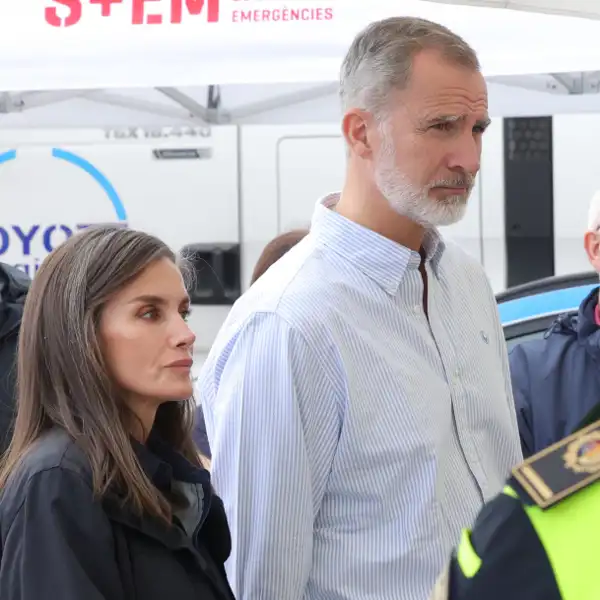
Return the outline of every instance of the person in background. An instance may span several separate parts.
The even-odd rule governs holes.
[[[342,192],[326,197],[316,205],[309,234],[262,276],[234,305],[215,342],[197,381],[213,453],[212,472],[215,487],[222,495],[232,531],[232,555],[226,566],[237,600],[426,600],[462,527],[473,521],[484,502],[500,490],[511,466],[521,459],[506,347],[494,295],[481,265],[456,246],[444,241],[437,227],[461,220],[479,167],[484,133],[489,123],[486,86],[475,52],[463,39],[437,23],[410,17],[396,17],[370,24],[352,43],[341,69],[342,128],[347,150],[347,174]]]
[[[596,287],[581,303],[577,315],[563,315],[556,320],[542,339],[525,342],[512,348],[509,357],[522,449],[525,457],[532,455],[572,433],[583,418],[600,400],[600,377],[597,372],[600,359],[600,326],[599,291]],[[588,226],[583,238],[583,244],[591,266],[596,272],[600,272],[600,191],[593,196],[589,207]]]
[[[276,237],[268,243],[259,257],[252,275],[250,285],[254,284],[269,268],[305,237],[308,233],[308,229],[295,229],[282,234]],[[194,432],[194,440],[200,451],[203,456],[210,461],[211,457],[210,445],[208,439],[204,417],[201,404],[196,408]]]
[[[286,254],[290,250],[298,244],[309,233],[309,229],[295,229],[284,233],[276,237],[266,245],[257,262],[251,278],[251,285],[255,283],[268,269]]]
[[[197,600],[233,600],[222,566],[230,551],[230,536],[222,504],[213,492],[208,472],[203,469],[191,436],[193,410],[191,370],[194,335],[186,323],[190,301],[174,255],[163,242],[146,234],[115,226],[91,228],[60,245],[40,266],[26,300],[18,347],[18,394],[17,415],[12,442],[0,465],[0,599],[5,600],[158,599]]]
[[[15,411],[16,398],[15,383],[17,346],[17,340],[23,312],[23,306],[31,281],[22,270],[0,262],[0,456],[6,451],[11,437]]]

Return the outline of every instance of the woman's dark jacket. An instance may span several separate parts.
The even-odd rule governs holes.
[[[194,466],[154,438],[145,446],[134,444],[134,448],[144,469],[156,486],[164,490],[175,489],[189,499],[187,508],[175,511],[174,524],[170,526],[154,518],[140,518],[124,507],[119,494],[108,495],[102,500],[95,500],[91,485],[91,470],[85,454],[61,429],[53,429],[45,434],[29,452],[0,495],[0,599],[8,600],[233,600],[222,566],[229,555],[231,542],[222,503],[212,491],[208,472]]]

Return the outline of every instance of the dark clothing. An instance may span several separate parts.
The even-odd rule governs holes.
[[[598,299],[598,288],[582,302],[577,316],[563,316],[558,318],[542,339],[530,341],[514,347],[509,354],[513,390],[523,453],[526,458],[562,439],[574,431],[585,416],[600,400],[600,329],[596,323],[594,314]]]
[[[556,580],[545,550],[520,500],[501,493],[481,510],[471,533],[471,544],[476,554],[481,560],[481,566],[474,576],[466,578],[455,555],[451,558],[448,600],[522,600],[562,600]],[[510,486],[517,489],[518,485],[513,481]]]
[[[189,499],[188,508],[174,511],[174,523],[170,526],[154,518],[139,518],[124,506],[121,495],[111,492],[102,500],[95,499],[92,492],[91,471],[86,455],[61,429],[53,429],[45,434],[28,453],[0,495],[0,533],[2,548],[0,563],[0,599],[5,600],[233,600],[224,572],[223,564],[230,552],[231,541],[222,502],[212,492],[208,472],[195,467],[156,439],[151,439],[146,446],[134,444],[140,463],[155,485],[166,492],[175,492]]]
[[[194,430],[194,441],[200,451],[206,458],[211,459],[211,452],[209,444],[203,412],[201,406],[196,407]]]
[[[10,441],[15,410],[15,390],[17,341],[23,310],[24,303],[31,281],[23,271],[0,262],[0,455],[5,451]]]

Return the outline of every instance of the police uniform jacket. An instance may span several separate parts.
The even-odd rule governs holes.
[[[472,530],[464,530],[459,544],[451,559],[448,569],[441,575],[430,600],[600,600],[600,566],[596,545],[600,537],[600,422],[596,422],[532,457],[514,469],[513,474],[503,491],[482,509]]]

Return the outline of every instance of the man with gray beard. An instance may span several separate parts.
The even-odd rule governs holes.
[[[488,121],[486,86],[474,51],[461,38],[438,24],[415,18],[394,18],[372,24],[355,38],[344,61],[341,74],[342,128],[348,153],[347,176],[341,194],[332,194],[317,203],[309,235],[266,273],[233,307],[200,374],[199,385],[213,457],[214,485],[224,499],[234,545],[227,572],[237,600],[426,600],[461,530],[471,524],[485,500],[498,493],[511,466],[521,459],[504,339],[492,290],[480,265],[456,247],[444,241],[437,228],[462,218],[480,162],[482,140]]]

